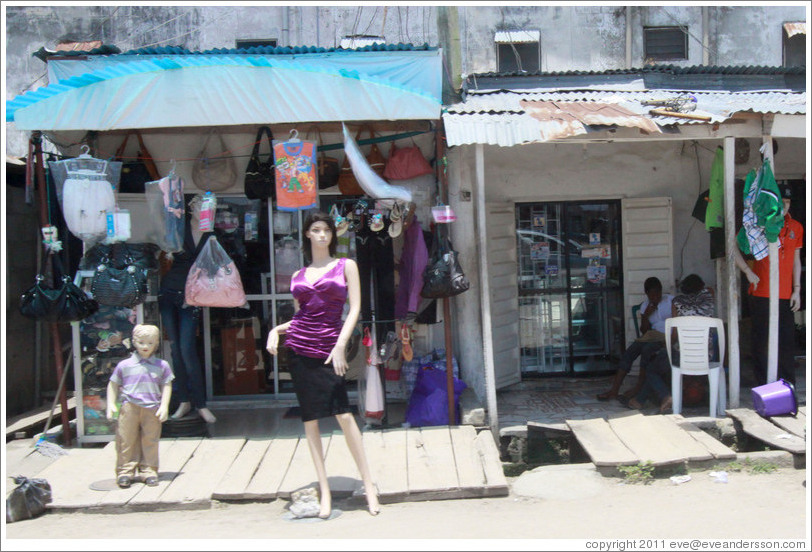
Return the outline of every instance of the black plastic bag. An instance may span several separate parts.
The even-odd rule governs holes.
[[[7,499],[6,521],[9,523],[36,517],[44,512],[48,503],[52,502],[51,485],[44,479],[31,479],[19,475],[12,478],[18,486],[12,490]]]
[[[429,260],[423,274],[423,285],[420,296],[427,298],[434,298],[451,297],[469,290],[470,284],[463,272],[458,260],[458,253],[454,251],[450,241],[445,235],[439,235],[445,231],[439,228],[435,230],[433,245]]]

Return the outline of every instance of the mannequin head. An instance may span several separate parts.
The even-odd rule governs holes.
[[[309,259],[312,259],[312,239],[319,239],[320,233],[329,232],[329,240],[328,249],[331,257],[335,257],[337,246],[337,239],[334,219],[329,214],[319,211],[311,211],[306,218],[303,226],[306,239],[303,244],[305,256]]]
[[[139,324],[134,327],[132,335],[132,343],[138,355],[142,358],[149,358],[156,352],[160,339],[160,331],[158,326]]]

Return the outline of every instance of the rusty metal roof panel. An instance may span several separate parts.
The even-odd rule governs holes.
[[[806,27],[806,22],[788,22],[784,23],[783,27],[789,38],[797,34],[807,34]]]
[[[641,126],[640,119],[646,119],[659,126],[714,123],[723,122],[738,112],[789,114],[806,114],[806,94],[781,91],[759,92],[697,92],[692,95],[697,99],[696,108],[689,114],[707,118],[702,120],[650,115],[652,107],[642,103],[675,98],[676,92],[665,90],[633,91],[608,91],[586,90],[572,91],[525,90],[521,91],[498,91],[470,93],[464,102],[450,105],[445,108],[443,117],[450,145],[481,143],[506,146],[532,142],[540,142],[584,133],[563,130],[562,124],[550,118],[540,120],[533,117],[525,107],[536,102],[549,102],[567,106],[568,113],[574,116],[583,115],[589,104],[609,104],[617,107],[618,111],[603,110],[602,114],[592,113],[582,121],[587,133],[590,126]]]

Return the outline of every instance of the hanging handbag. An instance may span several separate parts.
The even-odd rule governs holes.
[[[202,148],[193,164],[192,175],[196,187],[204,191],[220,192],[229,189],[236,183],[237,171],[235,163],[231,156],[210,157],[207,153],[207,147],[212,136],[217,132],[221,147],[221,156],[227,152],[227,148],[221,134],[213,128],[206,139]]]
[[[340,172],[340,168],[338,159],[333,157],[328,156],[322,151],[317,153],[318,165],[318,188],[321,189],[331,188],[337,184]],[[324,144],[321,135],[319,127],[313,124],[306,135],[308,138],[311,130],[315,130],[317,138],[316,139],[317,149]]]
[[[418,146],[412,140],[412,146],[401,148],[396,148],[394,142],[391,144],[389,156],[383,175],[386,179],[393,180],[405,180],[428,174],[432,174],[433,170],[431,166],[426,160]]]
[[[143,302],[146,298],[148,292],[146,272],[135,266],[130,259],[126,268],[120,269],[114,267],[108,258],[104,258],[97,268],[91,283],[91,292],[95,300],[102,305],[132,308]]]
[[[241,307],[247,302],[239,272],[235,264],[214,236],[211,236],[204,245],[189,272],[185,286],[185,300],[188,305],[202,307]]]
[[[350,164],[349,157],[345,154],[338,181],[339,189],[343,195],[365,195],[364,191],[358,182],[353,172]],[[386,165],[386,161],[379,149],[377,144],[372,143],[370,153],[365,157],[371,168],[381,177]],[[365,125],[360,128],[355,138],[356,143],[364,130],[368,130],[370,139],[374,138],[374,131],[371,125]]]
[[[119,192],[128,193],[144,193],[146,182],[161,179],[156,165],[149,151],[147,150],[140,132],[136,130],[127,133],[122,143],[116,152],[114,160],[122,162],[121,173],[118,189]],[[139,151],[137,152],[135,160],[130,160],[124,161],[124,153],[130,134],[135,134],[139,142]]]
[[[462,270],[458,260],[458,254],[453,248],[449,239],[445,236],[440,236],[440,233],[445,231],[440,228],[436,228],[434,233],[433,246],[429,261],[423,273],[423,286],[420,295],[426,298],[435,298],[450,297],[460,294],[469,289],[470,285]]]
[[[53,322],[63,322],[67,323],[84,319],[97,311],[99,307],[98,303],[72,282],[69,277],[63,276],[61,285],[53,290],[42,285],[44,279],[43,275],[37,275],[35,284],[21,295],[19,310],[22,315],[30,319]]]
[[[252,200],[261,199],[275,199],[275,171],[273,153],[273,135],[271,129],[267,126],[261,126],[258,131],[253,149],[245,172],[244,191],[247,198]],[[267,140],[270,147],[270,151],[265,162],[261,161],[259,154],[259,150],[263,135],[267,136]]]
[[[158,245],[151,243],[134,243],[118,242],[111,244],[99,243],[87,250],[79,263],[78,270],[94,270],[106,260],[115,268],[124,270],[130,263],[143,270],[156,271],[161,267],[158,258],[160,251]]]

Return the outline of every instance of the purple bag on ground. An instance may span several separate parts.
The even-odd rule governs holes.
[[[411,427],[449,425],[448,416],[448,402],[446,372],[428,367],[423,367],[418,372],[414,388],[410,399],[405,418]],[[455,377],[453,382],[454,390],[455,416],[455,424],[459,424],[460,418],[459,399],[462,392],[467,386],[464,382]]]

